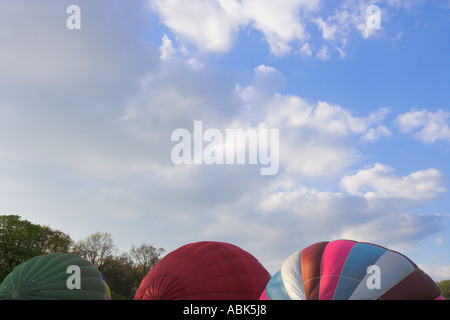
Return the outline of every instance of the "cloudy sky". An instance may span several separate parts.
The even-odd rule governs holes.
[[[0,0],[0,214],[16,214],[27,220],[62,230],[76,241],[98,231],[110,233],[120,250],[126,251],[134,244],[148,243],[171,251],[190,242],[213,240],[233,243],[255,255],[272,274],[290,254],[316,242],[343,238],[376,243],[405,253],[436,280],[450,279],[450,64],[450,1],[439,1],[209,0],[160,0],[30,1]],[[211,129],[225,133],[227,129],[279,129],[279,169],[276,175],[260,175],[260,164],[222,165],[175,165],[170,156],[176,144],[170,136],[179,127],[194,133],[194,121],[201,121],[204,130]],[[71,4],[80,7],[80,29],[68,29],[73,17],[67,10]],[[377,29],[375,12],[366,10],[374,3],[380,10],[380,25]]]

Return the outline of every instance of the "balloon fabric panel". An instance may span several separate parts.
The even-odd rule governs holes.
[[[367,274],[367,265],[374,265],[381,255],[382,255],[388,250],[382,247],[366,243],[355,243],[347,258],[340,277],[339,282],[333,297],[334,300],[347,300]]]
[[[301,258],[301,266],[305,295],[307,300],[319,300],[320,280],[320,275],[322,255],[324,250],[328,243],[329,242],[321,242],[308,247],[302,251]]]
[[[283,262],[281,269],[281,276],[283,280],[284,286],[290,298],[294,300],[303,300],[306,298],[303,283],[301,265],[301,251],[293,254]]]
[[[265,293],[265,294],[269,300],[290,300],[290,298],[285,288],[281,274],[281,270],[272,277],[266,288]]]
[[[348,255],[350,251],[356,242],[352,241],[336,241],[334,242],[330,242],[326,247],[323,253],[322,261],[321,266],[321,277],[319,297],[320,300],[331,300],[337,287],[339,280],[340,275]]]
[[[420,269],[415,269],[415,270],[396,284],[388,291],[379,297],[380,300],[396,300],[400,299],[413,300],[431,300],[435,299],[440,296],[440,291],[437,286],[434,285],[434,281],[426,274]]]

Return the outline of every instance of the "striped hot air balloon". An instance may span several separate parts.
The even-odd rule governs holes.
[[[426,300],[443,299],[435,282],[412,261],[402,254],[374,244],[345,240],[336,240],[336,241],[316,243],[291,255],[282,264],[281,268],[270,280],[260,298],[262,300],[378,300]]]
[[[97,270],[93,264],[86,260],[75,254],[63,253],[52,253],[47,255],[37,256],[17,266],[3,281],[0,286],[0,300],[110,300],[111,296],[110,291],[102,274]]]

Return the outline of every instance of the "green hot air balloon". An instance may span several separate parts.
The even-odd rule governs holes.
[[[110,292],[107,284],[99,271],[88,261],[75,254],[63,253],[52,253],[47,255],[37,256],[17,266],[4,280],[0,286],[0,300],[98,300],[110,300]]]

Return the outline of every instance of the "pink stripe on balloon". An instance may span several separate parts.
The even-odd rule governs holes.
[[[329,300],[333,299],[334,293],[336,289],[338,284],[339,278],[348,255],[351,249],[357,242],[345,240],[336,240],[338,241],[333,241],[328,244],[325,249],[322,258],[321,271],[321,275],[319,299],[322,300]]]
[[[264,290],[259,299],[260,300],[270,300],[267,295],[266,292],[266,290]]]

